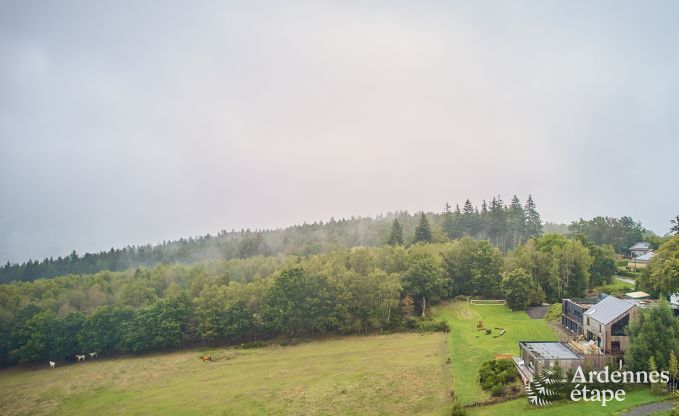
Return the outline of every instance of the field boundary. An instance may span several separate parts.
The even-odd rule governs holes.
[[[470,299],[470,304],[475,305],[506,305],[506,300],[500,299]]]

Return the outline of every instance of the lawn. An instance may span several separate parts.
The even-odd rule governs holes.
[[[608,402],[606,407],[601,406],[600,402],[564,402],[543,407],[534,407],[529,405],[527,399],[515,400],[491,406],[477,408],[469,411],[469,416],[519,415],[546,416],[568,416],[580,414],[585,415],[618,415],[623,409],[628,409],[635,406],[667,399],[667,396],[659,396],[650,393],[650,389],[645,388],[640,390],[631,391],[627,392],[624,402]]]
[[[466,302],[455,302],[435,307],[434,314],[437,319],[445,319],[450,323],[451,329],[449,347],[452,364],[453,387],[458,401],[464,404],[481,401],[490,397],[488,393],[481,388],[477,380],[479,367],[484,362],[494,358],[495,354],[509,354],[518,355],[519,351],[518,342],[524,340],[557,340],[553,331],[543,319],[532,319],[524,312],[511,312],[505,305],[471,305]],[[476,326],[480,319],[486,327],[492,329],[492,335],[487,335],[481,331],[477,331]],[[500,331],[496,327],[502,328],[506,331],[504,335],[496,338]]]
[[[0,371],[0,412],[4,415],[35,415],[46,414],[69,415],[116,414],[211,415],[322,415],[330,414],[361,415],[417,414],[426,415],[448,414],[451,404],[450,368],[446,363],[448,348],[445,334],[406,334],[345,337],[316,341],[289,347],[270,347],[250,350],[230,349],[198,350],[139,357],[101,359],[49,369],[7,369]],[[203,364],[199,358],[204,353],[212,355],[214,362]]]

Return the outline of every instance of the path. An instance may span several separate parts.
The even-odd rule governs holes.
[[[539,306],[536,306],[527,308],[525,312],[533,319],[542,319],[550,308],[550,305],[543,305]]]
[[[615,276],[616,279],[626,283],[633,284],[633,285],[635,284],[635,280],[630,278],[623,277],[617,276]]]
[[[675,401],[665,401],[663,402],[653,403],[640,406],[621,414],[621,416],[645,416],[650,415],[656,412],[672,409],[676,403]]]

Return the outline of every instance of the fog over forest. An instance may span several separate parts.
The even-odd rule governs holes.
[[[95,251],[230,230],[272,228],[406,210],[440,213],[445,202],[462,203],[469,197],[476,204],[490,195],[534,195],[544,220],[565,223],[599,215],[630,216],[658,234],[666,234],[679,206],[679,176],[676,171],[678,119],[679,59],[676,50],[678,3],[668,1],[651,8],[637,2],[530,2],[377,4],[297,2],[164,2],[161,8],[145,2],[22,2],[0,2],[0,207],[0,263]]]

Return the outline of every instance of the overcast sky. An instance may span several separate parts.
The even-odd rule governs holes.
[[[0,1],[0,262],[146,243],[231,229],[283,226],[307,221],[401,210],[441,210],[445,202],[481,201],[494,195],[527,197],[532,192],[544,220],[563,222],[600,215],[630,215],[661,235],[669,230],[669,220],[679,213],[679,25],[679,2],[565,1],[334,2],[54,1]]]

